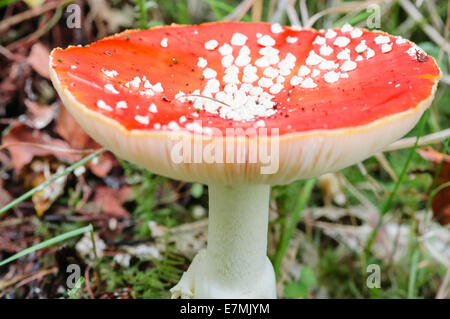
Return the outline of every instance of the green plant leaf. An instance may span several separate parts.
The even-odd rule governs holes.
[[[295,282],[286,285],[284,291],[285,296],[291,298],[307,298],[308,294],[309,288],[317,284],[317,280],[313,270],[309,267],[303,266],[301,270],[300,278]]]
[[[7,6],[18,1],[19,0],[0,0],[0,8]]]
[[[68,291],[68,296],[72,299],[78,299],[77,296],[77,294],[79,290],[82,286],[85,281],[85,279],[82,275],[78,280],[75,285],[72,289]]]
[[[308,295],[308,287],[304,284],[300,282],[297,281],[289,284],[285,286],[284,290],[284,294],[286,297],[293,298],[306,298]]]
[[[293,235],[296,227],[301,217],[301,213],[305,207],[307,203],[310,198],[316,180],[313,178],[305,182],[295,208],[292,214],[289,226],[283,234],[274,262],[274,270],[277,278],[278,278],[281,266],[282,260],[288,246],[289,242]]]
[[[305,267],[307,266],[301,268],[301,275],[299,279],[302,283],[303,283],[308,287],[315,286],[317,283],[317,281],[313,270],[309,267]]]
[[[196,198],[200,198],[203,194],[203,186],[202,184],[194,183],[192,186],[191,191],[192,197]]]

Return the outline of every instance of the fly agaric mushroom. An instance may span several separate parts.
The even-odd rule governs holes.
[[[207,248],[199,252],[180,281],[172,290],[173,297],[200,298],[276,298],[274,270],[266,254],[270,185],[282,184],[335,171],[365,159],[401,137],[411,130],[430,103],[440,77],[440,71],[434,60],[412,42],[378,31],[372,32],[347,25],[340,29],[317,31],[312,29],[302,30],[270,24],[229,22],[198,25],[161,27],[143,31],[127,31],[101,40],[88,46],[54,50],[51,55],[50,70],[53,83],[68,110],[94,139],[120,157],[137,164],[157,174],[180,180],[200,182],[209,185],[209,223]],[[269,150],[270,168],[260,155],[263,143]],[[270,130],[271,134],[260,136],[261,129]]]

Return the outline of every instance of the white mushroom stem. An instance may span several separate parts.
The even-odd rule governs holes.
[[[268,212],[270,185],[216,185],[209,185],[209,213],[208,244],[207,249],[199,252],[189,268],[175,287],[171,289],[172,297],[193,298],[276,298],[275,276],[273,268],[266,254],[267,250]]]

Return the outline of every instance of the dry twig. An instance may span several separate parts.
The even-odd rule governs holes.
[[[6,30],[10,27],[16,24],[20,23],[24,21],[40,15],[46,12],[54,9],[67,3],[72,2],[72,0],[60,0],[58,1],[48,2],[42,5],[20,13],[4,20],[0,22],[0,33]]]
[[[439,31],[429,24],[423,23],[425,19],[418,9],[408,0],[399,0],[399,3],[402,7],[409,15],[415,21],[420,24],[423,31],[427,34],[430,39],[438,45],[442,47],[443,50],[450,54],[450,44],[446,40],[440,33]]]
[[[241,20],[243,16],[247,13],[252,6],[255,0],[245,0],[240,3],[233,12],[226,16],[224,18],[225,21],[237,21]]]
[[[440,143],[444,140],[450,137],[450,128],[435,133],[423,136],[419,140],[417,146],[421,146]],[[382,150],[384,152],[388,152],[402,149],[412,147],[414,146],[417,137],[408,137],[410,138],[405,138],[397,141],[393,143],[389,146]]]

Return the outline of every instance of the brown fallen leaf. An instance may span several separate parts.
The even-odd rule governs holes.
[[[107,214],[112,216],[121,218],[129,216],[129,212],[123,208],[123,203],[131,199],[132,195],[131,187],[127,186],[120,189],[113,189],[105,186],[101,186],[96,188],[94,200],[97,205],[102,208],[103,212]]]
[[[61,106],[56,126],[56,132],[68,142],[73,149],[96,149],[102,147],[89,137],[64,106]],[[94,161],[92,161],[86,165],[91,171],[92,173],[101,178],[106,177],[109,172],[117,162],[114,156],[109,153],[105,153]]]
[[[45,156],[52,155],[61,160],[66,160],[72,162],[79,160],[82,155],[71,153],[63,152],[53,149],[48,149],[30,145],[15,145],[18,143],[27,143],[42,144],[50,147],[54,147],[66,149],[70,149],[70,145],[64,141],[53,137],[41,131],[35,130],[27,126],[22,123],[18,123],[13,126],[7,134],[3,136],[2,143],[3,146],[12,145],[7,148],[11,156],[11,162],[7,164],[18,172],[26,165],[30,163],[35,156]]]
[[[436,151],[430,147],[425,147],[427,148],[423,148],[417,149],[417,151],[421,156],[423,158],[426,160],[433,162],[434,164],[438,164],[442,161],[443,157],[445,162],[450,162],[450,155],[448,154],[443,154],[439,152]]]
[[[3,184],[4,184],[4,180],[2,179],[0,179],[0,207],[2,207],[12,200],[13,199],[12,197],[7,191],[4,187]]]
[[[24,102],[27,108],[27,114],[28,124],[34,128],[41,129],[45,127],[53,120],[55,113],[55,107],[53,106],[43,105],[25,98]]]
[[[89,142],[90,138],[67,110],[61,103],[61,105],[56,123],[56,131],[63,139],[69,143],[72,148],[77,149],[84,149]]]
[[[430,147],[419,149],[416,151],[425,159],[432,162],[435,165],[437,165],[443,161],[442,164],[437,181],[437,186],[441,185],[450,181],[450,155],[441,153],[434,150]],[[446,225],[450,223],[450,187],[446,187],[437,193],[432,200],[432,204],[431,205],[434,216],[438,222],[442,225]]]
[[[318,184],[321,189],[323,194],[323,198],[325,206],[331,206],[333,202],[340,206],[344,206],[347,200],[343,190],[343,186],[336,174],[332,173],[321,175],[318,179]]]
[[[90,170],[90,171],[98,177],[102,178],[106,177],[113,167],[118,164],[118,163],[115,157],[111,153],[107,152],[90,162],[86,165]]]
[[[432,207],[433,213],[438,222],[442,225],[446,225],[450,223],[450,187],[446,187],[437,193],[434,197],[432,201]],[[440,172],[437,182],[437,185],[441,185],[450,181],[450,161],[445,161],[442,166]]]
[[[9,65],[7,64],[0,63],[0,116],[6,116],[8,107],[4,107],[14,102],[15,99],[21,99],[21,94],[23,94],[24,89],[26,81],[30,78],[32,70],[30,66],[22,61],[18,61]],[[23,57],[23,61],[27,58]]]
[[[58,197],[64,193],[64,188],[66,184],[67,177],[65,176],[60,178],[53,183],[32,195],[32,199],[37,215],[42,216],[51,206]],[[32,173],[30,176],[31,180],[27,183],[32,187],[37,187],[49,179],[55,174],[63,172],[66,166],[59,164],[61,163],[53,162],[53,163],[48,160],[34,160],[30,166]]]
[[[37,42],[32,46],[30,54],[27,59],[27,61],[35,71],[43,77],[48,79],[50,78],[49,69],[48,64],[49,66],[49,59],[50,51],[46,46],[39,42]]]

